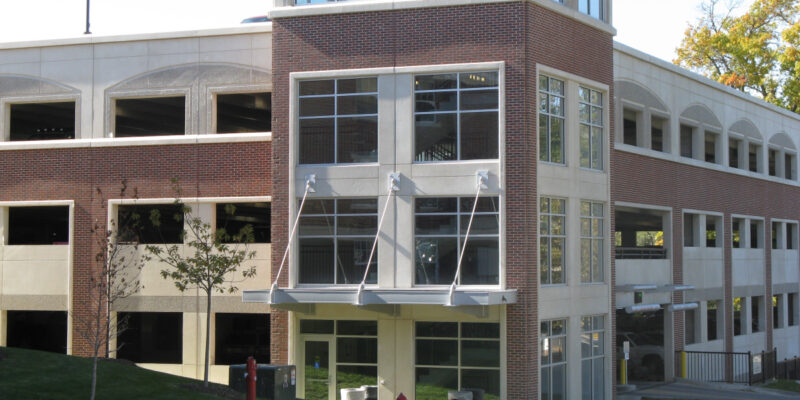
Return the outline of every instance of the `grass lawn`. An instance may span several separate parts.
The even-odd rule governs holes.
[[[10,399],[88,399],[90,392],[92,363],[91,359],[37,351],[0,347],[0,352],[4,357],[0,363],[0,397]],[[127,400],[142,399],[168,399],[175,400],[190,399],[219,400],[223,398],[179,388],[180,384],[198,382],[193,380],[147,370],[138,367],[100,360],[98,366],[97,399]]]
[[[793,380],[778,380],[769,384],[762,386],[767,388],[795,392],[800,392],[800,384]]]

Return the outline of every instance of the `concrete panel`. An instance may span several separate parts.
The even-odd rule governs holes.
[[[41,61],[41,48],[27,48],[25,49],[11,49],[2,51],[2,57],[0,57],[0,64],[9,64],[32,63],[37,63]]]
[[[215,52],[235,50],[249,50],[252,45],[252,36],[248,35],[234,36],[229,36],[225,36],[207,37],[199,38],[198,43],[198,50],[201,52]]]
[[[643,284],[649,284],[666,285],[672,283],[671,274],[671,264],[670,260],[637,260],[617,259],[615,264],[616,266],[617,278],[616,285]]]
[[[189,53],[195,53],[199,51],[199,38],[187,38],[183,39],[154,40],[147,42],[148,50],[148,55],[182,54]]]
[[[85,60],[93,58],[92,45],[71,45],[73,46],[68,46],[46,47],[41,49],[41,61],[45,62],[50,61]]]
[[[68,300],[66,295],[43,295],[21,294],[4,294],[0,296],[0,308],[4,310],[23,310],[40,311],[67,310],[67,306]]]
[[[94,50],[95,59],[106,58],[124,58],[136,56],[147,56],[148,42],[140,42],[105,43],[95,45]]]

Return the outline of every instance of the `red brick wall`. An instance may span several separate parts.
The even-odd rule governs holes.
[[[276,201],[273,207],[273,245],[273,266],[279,265],[285,247],[289,224],[287,202],[292,200],[288,191],[289,163],[288,159],[289,73],[299,71],[498,61],[506,62],[506,143],[506,157],[507,267],[507,287],[518,289],[518,303],[508,307],[508,399],[537,398],[538,378],[537,260],[536,213],[536,63],[541,63],[613,86],[612,36],[526,2],[514,2],[482,5],[276,19],[273,24],[273,106],[276,119],[273,123],[274,194]],[[272,323],[272,362],[286,362],[288,358],[287,313],[273,312]],[[285,273],[280,278],[281,287],[289,283]]]
[[[772,318],[771,305],[772,287],[771,264],[771,218],[800,220],[800,211],[795,202],[800,194],[800,188],[792,186],[643,156],[621,151],[615,151],[614,182],[612,186],[612,197],[617,201],[657,205],[673,208],[673,277],[676,284],[683,283],[682,264],[682,209],[691,209],[724,213],[724,283],[725,351],[733,351],[732,299],[731,228],[731,214],[753,215],[765,218],[764,228],[765,274],[766,332],[767,339],[765,345],[768,349],[772,347]],[[675,344],[677,350],[683,348],[683,313],[676,313]],[[675,301],[681,301],[683,296],[676,296]]]
[[[89,280],[95,267],[94,258],[96,251],[90,231],[96,220],[104,224],[107,218],[107,210],[102,208],[96,189],[102,189],[104,198],[118,198],[122,180],[127,180],[130,196],[136,190],[140,198],[174,198],[171,180],[178,177],[183,197],[267,196],[271,194],[271,146],[267,141],[257,143],[184,145],[9,151],[0,151],[0,201],[73,200],[75,204],[73,251],[73,312],[79,317],[88,313],[87,294]],[[89,349],[77,334],[73,334],[73,355],[89,355]],[[268,277],[257,277],[264,280],[266,288]]]

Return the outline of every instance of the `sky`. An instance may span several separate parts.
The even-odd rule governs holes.
[[[248,17],[266,14],[273,0],[91,0],[91,30],[93,35],[107,35],[199,29],[239,25],[241,20]],[[699,6],[702,0],[612,0],[614,4],[612,18],[618,34],[615,40],[668,61],[674,59],[674,49],[679,45],[688,23],[696,20],[701,14]],[[0,0],[0,43],[9,42],[82,36],[85,29],[86,0]],[[739,0],[746,6],[754,0]]]

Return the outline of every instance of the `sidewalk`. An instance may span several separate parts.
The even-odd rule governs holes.
[[[775,400],[800,399],[800,394],[792,393],[757,387],[719,383],[712,383],[682,381],[658,384],[628,392],[618,392],[617,399],[622,400],[639,400],[643,398],[666,399],[699,400]]]

